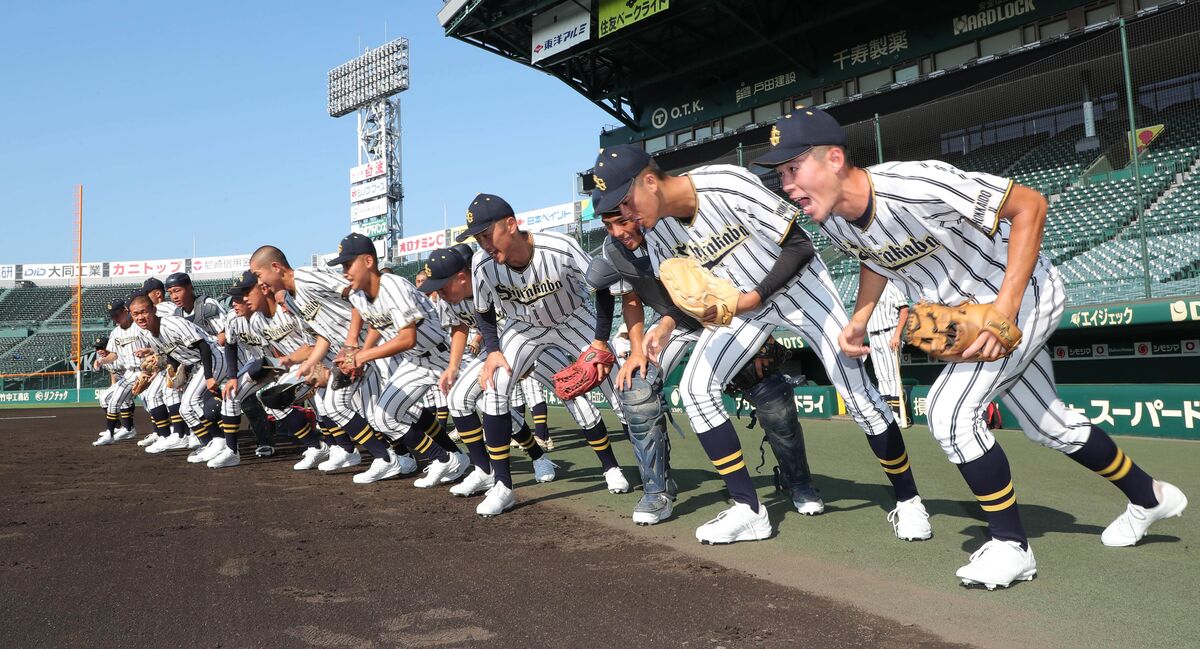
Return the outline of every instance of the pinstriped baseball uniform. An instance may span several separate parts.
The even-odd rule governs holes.
[[[585,275],[591,259],[575,240],[565,235],[544,231],[531,234],[533,250],[529,264],[520,271],[495,261],[484,249],[475,253],[472,264],[475,307],[481,313],[493,307],[507,320],[500,338],[500,347],[512,371],[512,376],[500,371],[493,386],[484,391],[482,410],[497,417],[510,410],[509,395],[516,386],[511,377],[522,377],[537,362],[553,372],[561,370],[585,349],[592,343],[596,317]],[[620,417],[619,402],[613,390],[610,376],[599,386]],[[557,349],[563,356],[540,356],[546,349]]]
[[[834,243],[879,274],[898,281],[910,299],[954,305],[970,301],[993,303],[1006,273],[1010,224],[998,216],[1012,185],[1012,181],[983,173],[965,172],[938,161],[883,163],[866,169],[872,188],[872,208],[856,226],[841,218],[827,220],[821,227]],[[1049,355],[1043,345],[1057,326],[1066,300],[1062,281],[1049,261],[1039,254],[1016,321],[1025,337],[1009,357],[986,363],[949,363],[931,387],[928,399],[930,429],[953,463],[963,464],[982,456],[995,443],[981,416],[986,404],[998,395],[1016,413],[1027,436],[1044,445],[1067,453],[1083,445],[1088,437],[1091,422],[1083,415],[1066,409],[1057,394]]]
[[[157,374],[142,396],[145,402],[147,410],[160,406],[172,406],[180,404],[180,392],[170,389],[166,386],[165,371]],[[176,308],[168,299],[154,305],[157,316],[161,319],[167,316],[174,316]]]
[[[452,417],[465,417],[474,413],[478,401],[483,392],[478,380],[486,357],[482,355],[465,364],[447,397],[447,405]],[[452,305],[441,299],[437,305],[443,305],[443,325],[448,328],[461,325],[473,326],[477,312],[472,298],[467,298],[457,304]],[[587,398],[581,396],[565,404],[572,417],[582,428],[591,428],[600,421],[600,413]],[[544,385],[553,386],[553,373],[540,358],[535,365],[531,377]],[[554,357],[557,363],[569,364],[574,359],[569,359],[560,351],[552,349],[545,352],[547,357]],[[519,431],[524,420],[518,411],[510,409],[513,420],[513,432]]]
[[[199,342],[208,345],[212,356],[213,377],[223,376],[225,369],[224,358],[213,337],[189,320],[176,316],[168,316],[159,320],[159,334],[155,335],[147,330],[141,330],[140,334],[147,347],[160,354],[166,354],[184,366],[193,367],[189,380],[180,397],[180,414],[189,428],[195,430],[203,425],[205,403],[213,398],[207,388],[201,364],[200,352],[191,345]]]
[[[449,343],[432,302],[407,280],[393,274],[382,274],[379,279],[379,289],[374,301],[363,291],[354,291],[349,296],[350,303],[360,314],[365,324],[379,332],[382,343],[394,338],[410,326],[415,328],[415,343],[413,347],[393,357],[390,373],[378,376],[378,380],[365,381],[359,393],[365,404],[376,404],[367,408],[368,422],[379,432],[403,434],[414,424],[420,412],[422,399],[448,365]]]
[[[793,279],[754,311],[735,317],[728,327],[707,328],[701,333],[680,384],[681,399],[693,428],[697,433],[714,429],[729,420],[720,395],[725,385],[756,354],[777,325],[800,335],[818,354],[832,382],[844,398],[848,412],[869,435],[883,434],[894,419],[870,380],[861,362],[842,355],[836,339],[849,319],[821,258],[816,257]],[[646,233],[646,243],[657,275],[660,262],[675,256],[691,256],[742,291],[750,293],[769,272],[780,255],[780,244],[795,225],[797,209],[764,187],[759,179],[747,170],[729,164],[699,167],[688,174],[696,190],[697,212],[691,219],[664,218]]]
[[[255,312],[250,315],[250,325],[251,331],[261,337],[276,354],[291,355],[301,348],[314,344],[315,340],[302,319],[297,315],[291,297],[284,298],[294,307],[291,311],[276,304],[273,313]],[[318,415],[323,414],[324,410],[322,399],[326,388],[317,388],[318,396],[311,402]],[[288,414],[284,411],[265,408],[278,421]],[[279,378],[276,382],[292,378],[298,371],[299,365]],[[270,386],[263,384],[262,388]]]
[[[891,348],[890,341],[899,323],[899,311],[908,305],[907,299],[894,283],[889,281],[867,324],[868,340],[871,351],[870,357],[879,392],[886,397],[896,397],[901,394],[898,362],[896,351]]]
[[[134,353],[145,346],[139,334],[140,328],[131,322],[128,327],[115,327],[110,333],[106,351],[116,354],[117,358],[110,367],[121,367],[121,374],[117,381],[108,389],[106,397],[106,409],[108,413],[115,414],[132,404],[134,396],[132,392],[133,384],[140,373],[140,361]]]
[[[295,291],[290,302],[296,307],[296,311],[314,333],[329,341],[330,348],[324,363],[332,368],[332,360],[343,346],[351,320],[351,304],[342,296],[350,286],[342,275],[330,269],[310,266],[294,269]],[[355,397],[360,381],[338,390],[329,388],[324,391],[323,412],[339,426],[346,426],[362,406],[361,402],[355,404]],[[365,339],[366,326],[360,334],[360,342]]]
[[[239,369],[249,362],[262,357],[270,351],[267,340],[254,331],[249,318],[237,315],[232,310],[226,314],[224,330],[226,345],[236,344],[237,367],[226,367],[226,378],[238,378],[238,388],[230,398],[222,398],[221,415],[229,417],[241,416],[242,412],[242,402],[257,392],[262,386],[257,382],[244,375],[239,375]]]

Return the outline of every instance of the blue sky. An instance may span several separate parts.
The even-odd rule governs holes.
[[[199,256],[242,253],[269,241],[298,258],[332,250],[349,229],[348,169],[357,162],[354,115],[333,119],[326,114],[327,70],[359,54],[359,45],[376,47],[391,38],[407,36],[411,49],[411,89],[402,94],[406,234],[441,228],[445,204],[452,226],[478,191],[503,195],[519,212],[571,200],[572,173],[591,167],[601,127],[616,121],[552,77],[444,36],[435,16],[441,2],[397,0],[371,3],[250,2],[172,3],[5,3],[0,29],[0,60],[5,61],[5,88],[0,94],[0,222],[5,226],[0,245],[0,264],[70,261],[75,184],[85,186],[84,258],[88,261],[184,257]]]

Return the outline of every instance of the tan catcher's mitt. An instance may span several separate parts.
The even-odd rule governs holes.
[[[985,331],[991,332],[1005,348],[1004,356],[1011,354],[1022,340],[1022,332],[1014,323],[991,304],[965,304],[953,307],[923,302],[911,308],[905,324],[903,335],[904,342],[924,351],[932,357],[948,361],[961,361],[963,352]]]
[[[666,260],[660,264],[659,277],[677,307],[707,325],[727,326],[735,314],[739,291],[730,281],[718,277],[691,257],[680,257]],[[708,307],[715,307],[716,312],[715,317],[704,318]]]
[[[132,393],[135,397],[141,395],[151,384],[154,378],[155,374],[142,371],[136,378],[131,388]]]

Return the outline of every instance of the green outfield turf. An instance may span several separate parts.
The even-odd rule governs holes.
[[[769,541],[721,547],[700,546],[693,538],[694,528],[724,508],[721,486],[695,438],[680,439],[672,432],[672,462],[681,491],[674,518],[657,526],[637,529],[651,539],[671,543],[714,561],[819,594],[853,602],[870,611],[929,628],[951,640],[1001,647],[1200,647],[1190,623],[1198,609],[1195,591],[1200,572],[1194,549],[1200,534],[1197,516],[1190,509],[1184,516],[1159,523],[1137,548],[1105,548],[1098,539],[1103,528],[1125,508],[1125,498],[1110,484],[1060,454],[1030,442],[1018,431],[997,431],[1010,459],[1020,506],[1039,567],[1039,578],[1005,591],[968,590],[960,587],[953,573],[982,542],[984,529],[979,509],[958,474],[921,425],[905,432],[920,491],[931,515],[935,538],[919,544],[896,540],[885,515],[892,505],[885,478],[858,429],[850,420],[804,421],[812,473],[827,502],[827,514],[811,518],[798,515],[783,496],[772,492],[772,455],[755,479],[761,497],[768,503],[777,534]],[[634,529],[628,515],[641,492],[615,496],[604,491],[597,463],[563,410],[551,410],[551,425],[558,447],[550,455],[562,467],[558,482],[533,486],[528,463],[521,459],[514,466],[520,502],[551,501],[594,514],[598,519]],[[1139,438],[1117,438],[1120,445],[1150,473],[1174,483],[1194,498],[1200,493],[1200,443]],[[619,432],[614,447],[631,483],[639,482],[630,445]],[[740,427],[749,468],[758,465],[758,431],[744,428]],[[620,431],[614,417],[606,413],[610,431]]]

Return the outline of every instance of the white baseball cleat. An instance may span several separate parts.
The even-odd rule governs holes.
[[[324,442],[320,442],[319,446],[306,448],[302,455],[302,459],[293,466],[293,470],[301,471],[316,468],[318,464],[329,458],[330,450],[328,446]]]
[[[607,484],[607,488],[610,493],[617,494],[626,493],[630,491],[630,485],[619,467],[614,467],[604,471],[604,477]]]
[[[138,447],[147,447],[151,445],[156,442],[159,438],[156,432],[151,432],[142,439],[137,442]]]
[[[462,482],[450,488],[450,494],[461,497],[467,497],[490,490],[495,483],[493,475],[477,467],[475,467]]]
[[[412,482],[415,488],[430,488],[437,485],[452,482],[460,477],[472,465],[459,453],[449,453],[446,461],[433,461],[425,468],[425,475]]]
[[[389,453],[389,459],[378,458],[374,459],[369,467],[366,471],[354,475],[353,482],[357,484],[367,484],[394,477],[400,474],[400,465],[398,460],[398,456],[394,453]]]
[[[754,512],[749,506],[743,503],[736,503],[731,507],[723,511],[715,518],[700,526],[696,531],[696,539],[703,544],[726,544],[744,541],[766,540],[771,534],[772,529],[766,507],[760,503],[758,512]]]
[[[803,515],[810,516],[814,516],[822,514],[825,510],[825,506],[819,491],[810,485],[805,485],[792,488],[792,501],[798,512]]]
[[[190,463],[207,463],[229,448],[228,447],[223,437],[218,437],[209,441],[207,445],[192,452],[186,460]]]
[[[99,446],[110,445],[114,443],[114,439],[112,433],[111,435],[108,431],[104,431],[99,434],[99,437],[91,444],[94,446]]]
[[[634,509],[631,518],[636,525],[646,526],[656,524],[665,520],[671,516],[673,511],[673,505],[671,496],[665,493],[652,493],[643,495]]]
[[[136,430],[133,429],[119,428],[113,436],[114,441],[124,441],[132,438],[136,436]]]
[[[219,453],[207,461],[207,467],[214,469],[232,467],[237,467],[240,463],[240,457],[238,453],[226,445]]]
[[[166,451],[177,450],[186,450],[189,446],[186,438],[176,433],[172,433],[167,436],[160,439],[146,448],[146,452],[152,454],[158,454]]]
[[[1186,496],[1172,484],[1155,480],[1154,489],[1159,505],[1150,509],[1129,503],[1125,512],[1112,522],[1103,532],[1101,538],[1103,545],[1111,547],[1122,547],[1133,546],[1141,540],[1153,523],[1166,518],[1181,516],[1188,503]]]
[[[887,520],[892,523],[896,537],[906,541],[915,541],[926,540],[932,537],[933,533],[932,528],[928,520],[929,516],[919,496],[915,496],[909,500],[897,502],[896,507],[887,515]]]
[[[546,456],[543,456],[538,459],[533,461],[533,467],[536,482],[543,483],[547,483],[553,481],[556,477],[556,470],[559,466],[554,463]]]
[[[956,574],[964,586],[979,585],[986,587],[989,591],[999,587],[1008,588],[1014,581],[1031,581],[1036,575],[1037,571],[1035,559],[1031,548],[1023,550],[1018,542],[992,539],[970,555],[969,563],[958,570]]]
[[[203,445],[199,438],[193,433],[189,433],[186,437],[187,447],[189,449],[195,449],[199,448]]]
[[[477,507],[476,513],[483,517],[494,517],[512,508],[515,504],[515,497],[513,492],[510,488],[499,482],[495,482],[495,484],[489,489],[485,498]]]
[[[409,475],[417,472],[418,468],[418,464],[414,457],[409,452],[402,455],[398,455],[392,450],[392,454],[397,457],[400,466],[399,475]]]
[[[320,471],[327,472],[334,471],[349,466],[353,466],[361,463],[361,456],[356,448],[353,452],[348,452],[340,446],[336,445],[330,448],[328,458],[320,463],[317,467]],[[356,463],[351,459],[357,456]]]

